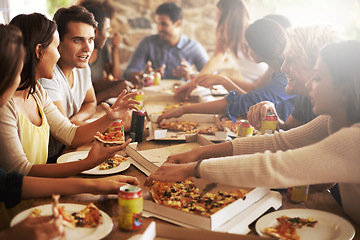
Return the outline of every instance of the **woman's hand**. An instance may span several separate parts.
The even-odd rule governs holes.
[[[62,225],[62,221],[63,221],[61,217],[59,217],[54,220],[54,216],[44,216],[40,217],[29,217],[27,218],[10,229],[0,233],[0,238],[3,239],[17,239],[40,240],[44,240],[53,239],[57,237],[61,237],[61,239],[65,239],[65,234],[64,229]]]
[[[93,190],[90,192],[93,194],[116,194],[120,191],[119,190],[120,187],[128,184],[132,185],[136,185],[136,186],[140,184],[137,178],[135,177],[128,176],[122,175],[115,175],[117,176],[113,176],[99,179],[91,179],[93,182],[92,187],[93,185]]]
[[[191,81],[185,84],[179,88],[175,90],[175,98],[176,98],[182,101],[188,101],[190,98],[191,93],[197,86],[196,82],[193,80],[191,80]]]
[[[247,118],[250,124],[251,125],[257,129],[260,129],[261,125],[261,120],[264,120],[266,117],[266,113],[269,112],[277,115],[277,113],[274,105],[272,102],[264,101],[262,102],[260,102],[250,107],[248,113]]]
[[[190,162],[197,162],[195,161],[201,160],[197,153],[198,148],[185,152],[181,153],[172,155],[167,158],[166,163],[181,164],[182,164]]]
[[[185,106],[181,106],[181,107],[171,109],[165,112],[159,116],[156,122],[158,124],[160,124],[163,119],[176,118],[180,117],[185,114],[184,107]]]
[[[150,186],[154,180],[167,182],[171,182],[182,181],[189,177],[193,177],[194,175],[194,170],[196,165],[196,161],[191,163],[181,164],[173,164],[165,163],[148,177],[145,183],[146,186]]]
[[[120,151],[126,148],[126,146],[130,143],[132,139],[128,139],[124,144],[118,145],[113,146],[99,142],[99,141],[95,140],[90,150],[88,155],[83,161],[85,160],[89,162],[88,166],[89,168],[87,169],[90,169],[100,164],[106,160],[112,157],[116,154],[116,152]]]
[[[221,73],[217,74],[204,74],[197,77],[196,80],[197,84],[204,87],[208,88],[212,88],[215,85],[223,85],[224,87],[228,85],[228,83],[232,83],[232,80],[228,77],[227,77],[225,73]]]
[[[114,104],[110,107],[107,103],[103,102],[102,105],[105,109],[107,117],[113,121],[117,120],[118,119],[122,119],[125,115],[128,109],[134,109],[138,110],[138,108],[134,105],[136,104],[140,104],[139,102],[133,99],[131,99],[139,93],[135,92],[126,94],[128,90],[123,90],[116,100]]]

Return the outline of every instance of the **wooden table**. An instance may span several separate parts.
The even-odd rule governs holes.
[[[152,221],[155,221],[156,223],[171,224],[161,220],[153,218],[143,218],[143,227],[139,230],[135,232],[131,232],[123,231],[118,228],[118,210],[117,195],[102,195],[80,194],[78,195],[61,197],[60,203],[69,203],[88,204],[92,202],[109,215],[113,219],[114,226],[112,232],[104,239],[127,239],[136,234],[141,234]],[[283,197],[282,205],[281,209],[303,208],[308,209],[316,209],[336,214],[346,219],[353,224],[356,230],[356,234],[354,239],[360,239],[360,227],[355,224],[344,212],[340,205],[334,200],[330,193],[326,192],[318,192],[310,188],[309,198],[305,203],[297,204],[290,202],[286,197],[286,191],[280,191]],[[180,142],[152,141],[146,142],[145,138],[149,135],[146,129],[144,135],[144,139],[142,143],[138,145],[138,150],[145,150],[170,146],[176,144]],[[134,176],[137,177],[140,182],[140,186],[143,190],[143,192],[147,192],[147,188],[143,185],[146,179],[146,175],[144,174],[132,165],[125,171],[119,174]],[[51,198],[44,198],[35,200],[33,206],[37,206],[45,204],[51,203]],[[254,239],[253,237],[257,235],[255,231],[255,222],[250,225],[251,232],[247,236],[244,236],[244,240],[249,238]],[[79,151],[89,150],[91,144],[75,149]],[[97,178],[96,176],[84,175],[75,176],[75,177],[88,178]],[[99,112],[98,115],[102,115]]]

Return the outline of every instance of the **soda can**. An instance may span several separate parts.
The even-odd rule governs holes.
[[[277,124],[277,116],[274,114],[268,112],[267,111],[265,120],[261,120],[261,135],[268,134],[273,134],[275,132]]]
[[[247,120],[241,120],[239,125],[237,127],[237,137],[243,137],[252,136],[253,134],[253,128],[249,123]]]
[[[145,118],[145,111],[141,110],[137,111],[138,110],[133,110],[132,115],[131,125],[130,134],[130,138],[132,139],[133,143],[134,141],[140,143],[142,142],[144,128]]]
[[[133,89],[132,92],[137,92],[139,93],[132,98],[140,103],[139,105],[135,105],[140,109],[142,109],[144,104],[144,92],[141,90],[139,90]]]
[[[154,79],[154,85],[160,85],[161,78],[161,74],[159,72],[155,72],[153,73]]]
[[[123,230],[131,231],[140,229],[142,225],[143,200],[142,191],[140,187],[129,185],[124,186],[120,187],[118,196],[119,214],[119,228]]]
[[[307,201],[309,190],[309,185],[305,185],[301,186],[289,187],[288,190],[287,198],[293,202],[298,203],[304,202]]]
[[[122,121],[123,120],[118,120],[114,121],[112,125],[107,129],[107,132],[118,131],[122,132],[123,134],[124,132],[124,125]]]
[[[153,86],[154,84],[154,77],[152,73],[148,73],[150,74],[143,74],[144,82],[145,86]]]

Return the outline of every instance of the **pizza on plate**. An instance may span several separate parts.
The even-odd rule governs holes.
[[[276,219],[279,223],[279,224],[274,227],[269,227],[265,228],[265,233],[271,236],[278,237],[276,238],[287,240],[300,240],[300,236],[297,233],[296,229],[300,229],[304,226],[313,227],[319,222],[311,218],[306,218],[308,219],[296,217],[292,218],[287,216],[282,216]]]
[[[54,193],[53,198],[52,210],[55,217],[62,216],[63,220],[63,225],[73,228],[78,227],[85,227],[87,228],[96,227],[102,223],[102,216],[100,210],[92,203],[89,204],[83,209],[78,212],[69,213],[65,211],[65,206],[59,205],[59,201],[60,195]],[[41,210],[36,208],[31,212],[30,217],[37,217],[41,216]]]
[[[123,162],[124,162],[128,160],[128,158],[121,156],[115,156],[113,157],[108,159],[99,165],[99,170],[106,170],[114,168],[118,166]]]
[[[125,136],[124,132],[120,131],[111,131],[103,134],[99,132],[95,135],[95,137],[98,141],[109,144],[121,144],[125,143]]]
[[[189,179],[182,182],[171,183],[154,181],[152,186],[150,188],[150,192],[155,202],[159,204],[182,210],[183,211],[192,213],[204,216],[209,217],[216,212],[233,202],[239,199],[245,199],[246,192],[248,191],[240,189],[236,190],[227,192],[219,191],[216,193],[209,193],[201,194],[199,189],[195,185],[193,181]]]

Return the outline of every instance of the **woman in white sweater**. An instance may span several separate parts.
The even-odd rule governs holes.
[[[356,41],[345,41],[327,45],[321,52],[314,69],[314,76],[309,82],[311,90],[310,94],[314,113],[320,116],[307,124],[291,130],[268,135],[235,139],[231,142],[197,148],[188,152],[170,156],[165,164],[150,176],[147,182],[150,185],[152,180],[171,181],[177,181],[194,176],[208,179],[215,182],[251,187],[265,186],[272,187],[284,187],[309,184],[320,184],[334,182],[338,182],[342,201],[345,212],[360,225],[360,164],[359,160],[360,150],[358,146],[360,141],[360,43]]]

